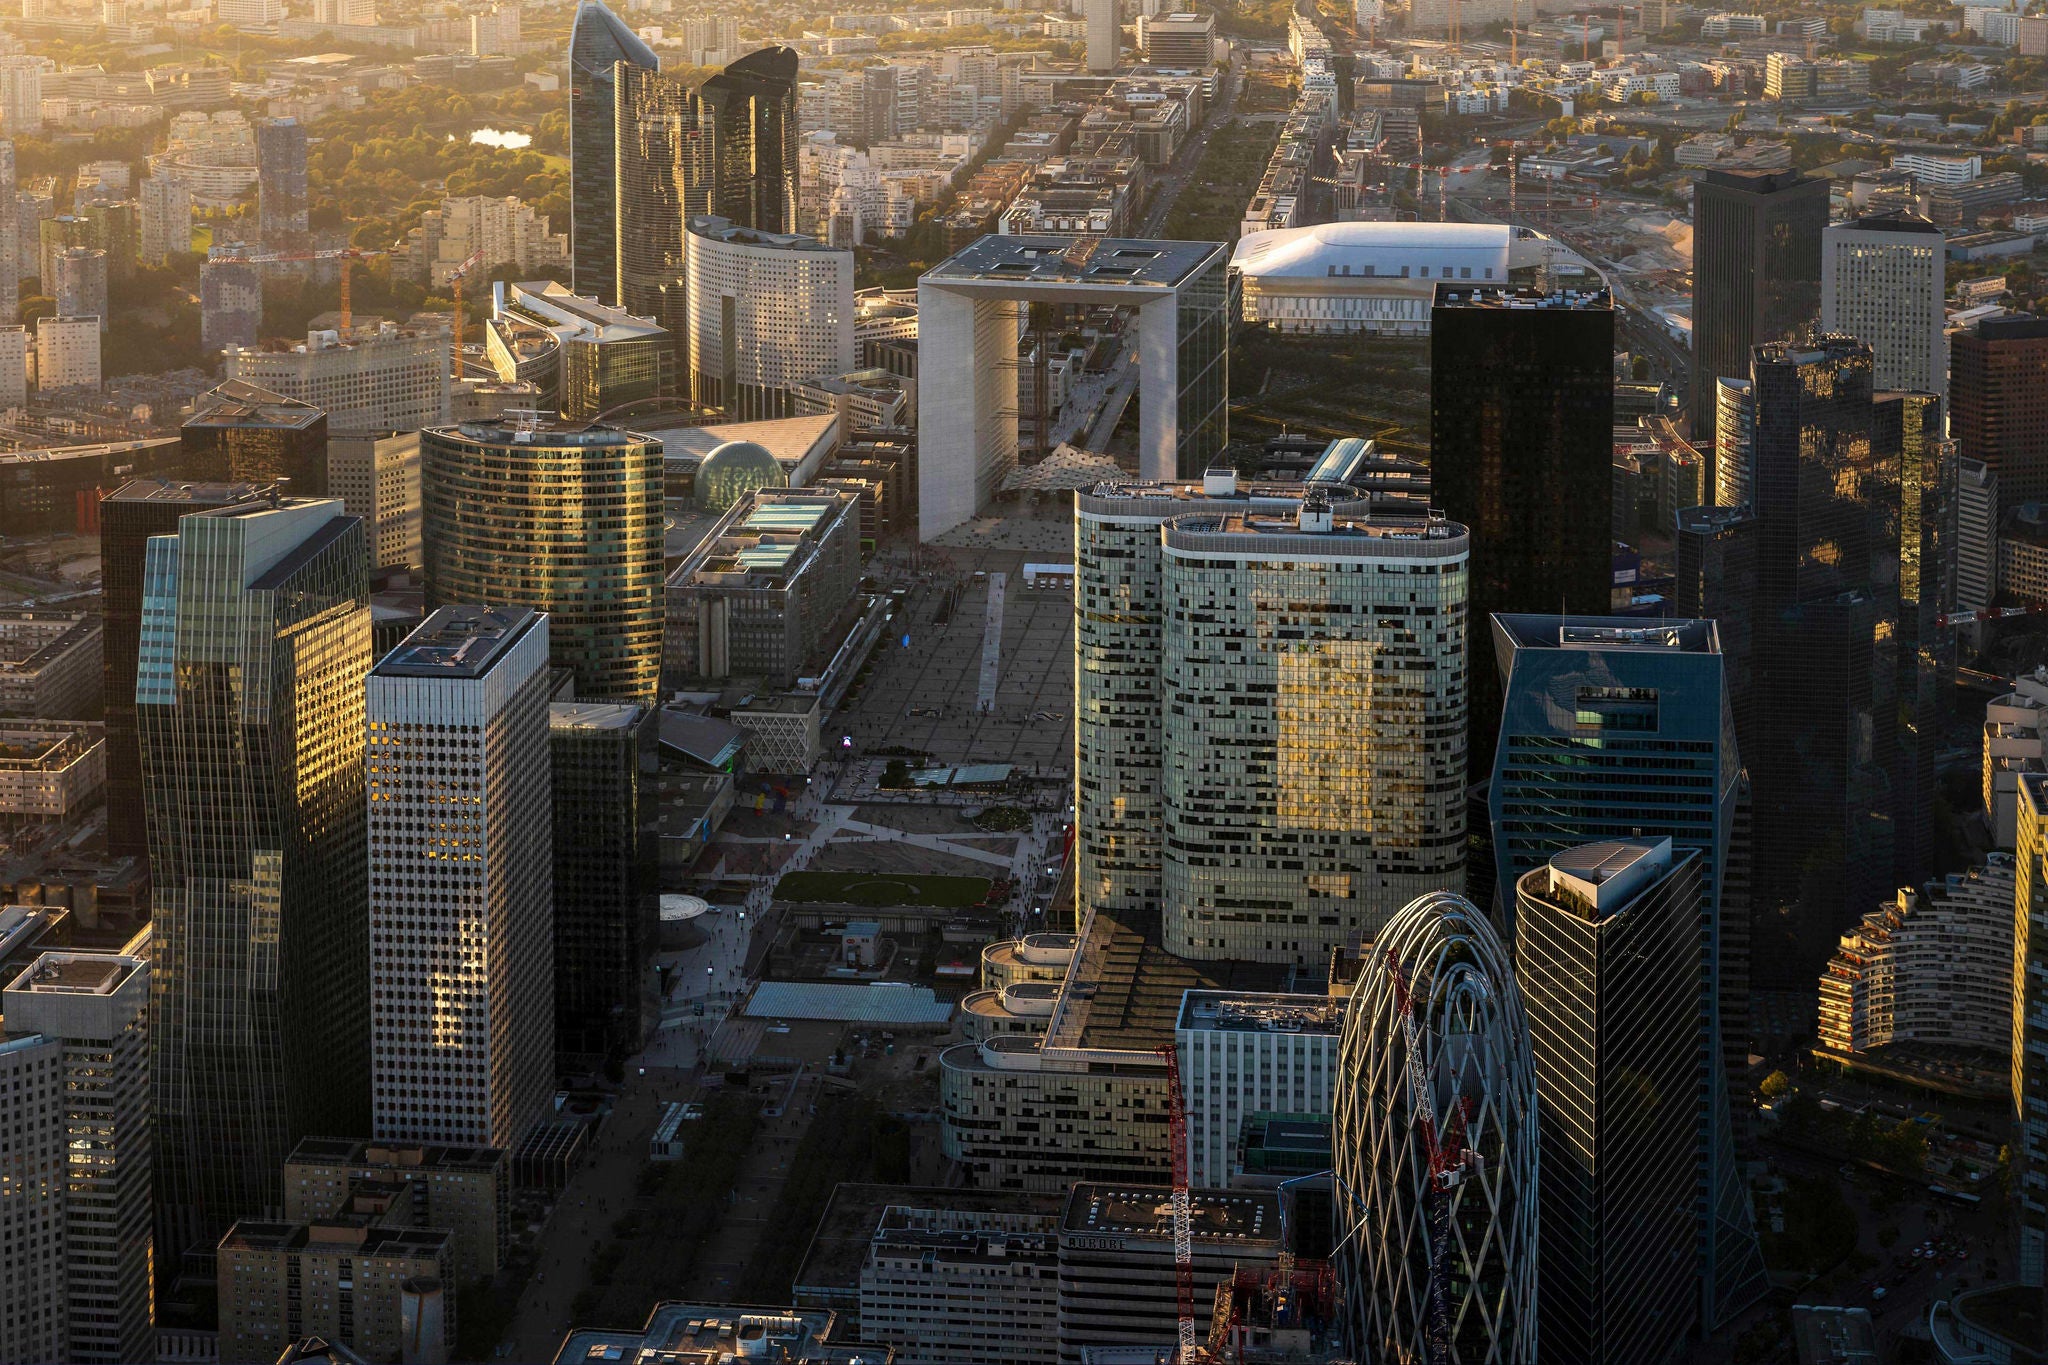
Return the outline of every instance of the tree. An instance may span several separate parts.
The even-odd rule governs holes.
[[[1775,1070],[1764,1078],[1759,1087],[1760,1092],[1766,1100],[1775,1101],[1789,1092],[1792,1088],[1791,1079],[1781,1070]]]

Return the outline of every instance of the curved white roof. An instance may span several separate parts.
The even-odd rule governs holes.
[[[1252,232],[1239,240],[1230,265],[1248,275],[1263,277],[1325,278],[1331,274],[1358,276],[1399,276],[1401,267],[1431,266],[1433,276],[1444,266],[1472,269],[1471,279],[1507,280],[1511,229],[1508,225],[1424,222],[1344,222]]]

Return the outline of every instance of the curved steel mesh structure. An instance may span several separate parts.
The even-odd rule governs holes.
[[[1484,916],[1460,896],[1439,892],[1417,898],[1392,918],[1371,948],[1349,1004],[1340,1044],[1334,1124],[1338,1249],[1347,1349],[1372,1365],[1528,1365],[1536,1359],[1537,1143],[1535,1079],[1527,1022],[1506,951]],[[1432,1271],[1441,1279],[1441,1303],[1433,1303]]]

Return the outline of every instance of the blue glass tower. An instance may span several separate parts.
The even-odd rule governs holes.
[[[1701,884],[1700,925],[1704,964],[1699,997],[1700,1104],[1699,1240],[1702,1326],[1711,1331],[1758,1298],[1767,1287],[1747,1195],[1738,1176],[1729,1106],[1727,1053],[1747,1045],[1745,1038],[1724,1049],[1721,1026],[1724,995],[1740,993],[1746,980],[1747,927],[1720,913],[1741,772],[1717,627],[1713,621],[1672,621],[1496,613],[1491,626],[1505,701],[1489,797],[1500,915],[1512,914],[1517,881],[1566,849],[1601,841],[1669,838],[1678,854],[1697,850]]]

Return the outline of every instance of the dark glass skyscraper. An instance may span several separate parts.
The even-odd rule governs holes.
[[[1599,842],[1559,852],[1519,881],[1515,965],[1530,1023],[1540,1118],[1539,1336],[1545,1356],[1586,1365],[1636,1365],[1669,1359],[1699,1318],[1695,1199],[1700,1147],[1697,1110],[1690,1097],[1698,1089],[1697,1016],[1691,1000],[1701,965],[1696,925],[1702,889],[1698,851],[1674,852],[1668,839]]]
[[[1745,728],[1755,719],[1749,702],[1753,685],[1754,601],[1756,589],[1757,520],[1746,506],[1710,506],[1680,510],[1675,537],[1676,570],[1673,597],[1674,612],[1679,619],[1710,620],[1716,622],[1730,707],[1734,715],[1738,752],[1751,752],[1756,737]]]
[[[289,479],[289,492],[296,496],[324,496],[327,491],[327,416],[320,408],[232,378],[197,398],[195,415],[181,425],[182,467],[187,476],[200,480],[263,483]]]
[[[707,138],[708,196],[704,211],[719,216],[738,226],[779,233],[797,231],[796,180],[799,138],[796,87],[799,57],[791,47],[770,47],[747,54],[704,83],[699,92],[700,120]]]
[[[1766,1288],[1752,1218],[1735,1159],[1728,1086],[1730,1067],[1742,1065],[1747,1038],[1724,1040],[1721,1020],[1724,995],[1746,992],[1745,931],[1724,924],[1720,875],[1728,860],[1740,771],[1715,627],[1711,621],[1644,622],[1622,618],[1496,615],[1491,625],[1506,692],[1490,797],[1502,916],[1516,908],[1527,878],[1564,851],[1595,842],[1668,839],[1680,854],[1697,857],[1689,914],[1693,932],[1687,1009],[1691,1022],[1692,1149],[1702,1154],[1694,1175],[1699,1313],[1711,1329],[1753,1301]],[[1565,981],[1554,988],[1568,993],[1581,987]],[[1519,956],[1523,925],[1514,923]]]
[[[548,613],[551,660],[573,672],[579,697],[652,704],[658,693],[665,605],[663,595],[662,444],[653,438],[595,423],[497,420],[423,429],[421,435],[425,596],[429,605],[529,606]]]
[[[1933,822],[1918,813],[1933,809],[1936,756],[1956,669],[1954,631],[1943,619],[1956,608],[1956,528],[1958,462],[1953,444],[1943,439],[1943,402],[1935,394],[1893,391],[1875,395],[1872,436],[1880,469],[1888,463],[1897,469],[1899,636],[1898,646],[1899,756],[1893,886],[1919,886],[1933,873]]]
[[[1432,495],[1447,517],[1471,530],[1470,621],[1483,624],[1493,612],[1558,612],[1597,615],[1609,610],[1612,586],[1613,311],[1605,292],[1533,293],[1502,288],[1440,285],[1430,321]],[[1500,708],[1499,682],[1492,668],[1471,666],[1471,751],[1483,763],[1492,749]],[[1484,652],[1484,636],[1475,632],[1474,660]]]
[[[1701,450],[1712,449],[1716,423],[1717,378],[1748,375],[1751,346],[1785,338],[1812,323],[1819,315],[1823,233],[1828,223],[1829,182],[1794,171],[1715,170],[1702,173],[1694,183],[1694,292],[1691,442]]]
[[[699,127],[697,95],[680,80],[623,60],[615,65],[617,260],[618,302],[628,313],[657,320],[678,344],[684,336],[684,226],[690,217],[704,212],[709,193],[705,165],[708,140]]]
[[[555,1022],[556,1053],[565,1062],[627,1055],[637,1049],[642,1032],[641,973],[649,953],[655,891],[652,840],[641,838],[640,750],[650,712],[642,706],[615,703],[557,702],[550,708],[550,741],[554,774]]]
[[[256,135],[258,167],[258,226],[265,251],[303,251],[310,246],[307,146],[306,129],[293,118],[269,120],[258,125]]]
[[[136,693],[155,893],[151,963],[151,1083],[156,1125],[159,1248],[170,1256],[213,1242],[237,1217],[282,1205],[282,1161],[305,1135],[366,1132],[369,1095],[369,1009],[365,771],[365,681],[371,658],[367,544],[362,526],[333,500],[265,500],[193,513],[147,544]]]
[[[143,610],[143,569],[148,538],[176,533],[178,519],[188,513],[255,499],[259,492],[253,485],[137,479],[124,484],[100,502],[103,601],[105,612],[103,664],[107,759],[107,850],[114,856],[147,857],[142,770],[135,707],[135,685]]]
[[[650,71],[659,70],[659,57],[620,19],[599,0],[581,0],[569,39],[572,281],[575,291],[615,305],[618,301],[615,114],[615,64],[623,61]]]
[[[2022,315],[1983,320],[1955,334],[1951,341],[1950,428],[1962,457],[1983,462],[1996,472],[2001,503],[2006,507],[2048,500],[2048,318]]]
[[[1758,935],[1753,951],[1760,973],[1806,984],[1818,976],[1844,923],[1872,907],[1894,882],[1895,793],[1898,789],[1900,488],[1898,455],[1875,440],[1870,349],[1851,338],[1815,335],[1803,341],[1762,345],[1754,353],[1757,568],[1751,772],[1755,804]]]

